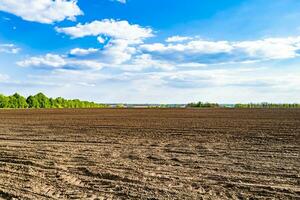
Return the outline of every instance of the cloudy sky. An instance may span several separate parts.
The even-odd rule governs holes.
[[[42,92],[53,97],[78,98],[106,103],[186,103],[200,100],[220,103],[273,102],[300,102],[300,0],[294,0],[137,0],[0,0],[0,92],[7,95],[16,92],[26,95]]]

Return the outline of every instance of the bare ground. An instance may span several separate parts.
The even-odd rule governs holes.
[[[300,199],[300,109],[257,110],[213,109],[209,110],[179,109],[106,109],[94,110],[84,109],[82,110],[0,110],[0,199],[142,199]]]

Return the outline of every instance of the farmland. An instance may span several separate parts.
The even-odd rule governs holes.
[[[139,199],[268,199],[300,199],[300,109],[43,109],[27,110],[0,110],[0,199]]]

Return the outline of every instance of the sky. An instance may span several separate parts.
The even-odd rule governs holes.
[[[294,0],[135,0],[0,0],[0,93],[7,95],[17,92],[25,96],[42,92],[51,97],[78,98],[103,103],[185,103],[201,101],[224,103],[269,102],[278,103],[300,103],[300,0]]]

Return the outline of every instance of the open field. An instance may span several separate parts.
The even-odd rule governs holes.
[[[0,110],[0,199],[146,199],[292,199],[300,199],[300,109],[257,110],[213,109],[209,110],[179,109],[117,109],[79,110]]]

